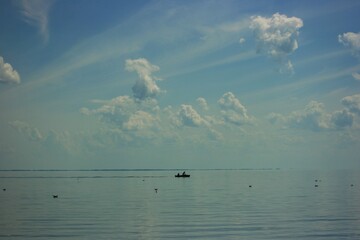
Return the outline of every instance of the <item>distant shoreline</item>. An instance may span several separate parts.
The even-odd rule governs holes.
[[[33,172],[31,171],[38,172],[45,171],[66,172],[73,172],[80,171],[84,172],[99,171],[147,171],[179,171],[183,170],[192,171],[244,171],[264,170],[266,171],[277,170],[284,170],[286,169],[274,168],[246,168],[226,169],[227,168],[222,169],[218,168],[210,169],[199,169],[179,168],[174,168],[172,169],[0,169],[0,172],[12,172],[10,171],[17,172],[15,171],[24,172]]]

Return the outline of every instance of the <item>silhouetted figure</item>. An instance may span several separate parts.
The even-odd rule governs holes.
[[[53,198],[58,198],[58,195],[53,195]]]
[[[175,177],[186,178],[190,177],[190,175],[186,174],[185,170],[182,174],[178,173],[175,175]]]

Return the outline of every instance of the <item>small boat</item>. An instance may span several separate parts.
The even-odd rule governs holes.
[[[190,175],[185,173],[184,171],[182,174],[178,173],[174,176],[178,178],[180,177],[181,179],[181,177],[184,178],[190,177]]]

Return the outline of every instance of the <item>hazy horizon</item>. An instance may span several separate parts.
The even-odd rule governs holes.
[[[360,1],[354,1],[158,1],[128,1],[8,0],[0,2],[0,120],[0,169],[250,169],[360,169],[360,47]]]

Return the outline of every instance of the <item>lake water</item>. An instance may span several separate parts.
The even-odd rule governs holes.
[[[173,178],[177,171],[121,171],[0,171],[0,238],[7,239],[168,239],[176,238],[181,239],[360,239],[360,171],[316,171],[274,170],[187,170],[191,177],[184,179]],[[51,196],[58,195],[58,199]]]

